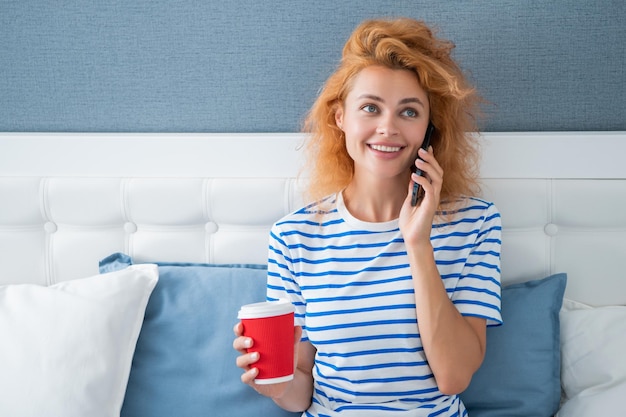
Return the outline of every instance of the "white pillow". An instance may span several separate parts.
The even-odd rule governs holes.
[[[581,303],[565,299],[560,315],[561,329],[562,386],[564,393],[564,402],[559,412],[558,417],[591,417],[617,415],[624,409],[624,399],[626,392],[626,306],[591,307]]]
[[[119,416],[131,367],[131,363],[149,297],[158,280],[158,269],[156,265],[135,265],[120,271],[56,284],[48,287],[28,284],[0,286],[0,416],[23,417],[105,417]]]

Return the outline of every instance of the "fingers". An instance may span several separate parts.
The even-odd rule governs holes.
[[[423,172],[422,180],[419,175],[413,174],[411,179],[423,187],[427,187],[432,184],[432,185],[440,187],[443,182],[443,170],[435,158],[432,152],[432,147],[430,147],[428,151],[421,149],[419,150],[421,159],[418,158],[415,163],[416,167]]]
[[[294,329],[294,369],[297,368],[298,362],[299,345],[301,340],[302,332],[302,327],[300,326],[295,326]]]
[[[243,327],[240,322],[234,326],[233,330],[236,336],[237,336],[233,342],[233,348],[238,351],[242,353],[246,353],[248,348],[252,347],[253,341],[251,338],[243,336]]]
[[[259,360],[259,352],[252,352],[245,354],[241,355],[236,358],[236,365],[248,373],[251,369],[257,369],[251,366]]]
[[[252,352],[248,353],[248,349],[253,346],[253,341],[251,338],[243,336],[243,327],[240,322],[234,326],[233,330],[236,336],[237,336],[233,342],[233,348],[242,354],[236,358],[236,365],[245,371],[242,375],[241,378],[244,383],[249,384],[253,381],[258,373],[258,369],[250,367],[260,358],[258,352]]]
[[[254,385],[253,381],[258,374],[258,369],[253,367],[253,364],[259,360],[259,352],[247,352],[248,348],[252,347],[253,343],[252,339],[248,337],[242,336],[242,328],[241,323],[234,326],[234,334],[237,336],[233,342],[233,348],[242,354],[236,358],[236,366],[245,371],[241,376],[241,381],[246,384],[250,385]]]
[[[430,212],[434,212],[438,206],[443,183],[443,170],[436,159],[434,155],[432,146],[427,149],[429,150],[419,149],[419,158],[416,158],[415,165],[423,175],[412,174],[408,189],[406,203],[411,208],[408,208],[409,212],[417,211],[417,207],[411,205],[414,182],[420,186],[418,207],[428,207]],[[420,212],[425,211],[421,208]]]
[[[297,347],[298,342],[299,343],[302,336],[302,327],[300,326],[295,326],[294,329],[294,343]]]
[[[239,322],[234,326],[233,330],[236,336],[241,336],[243,333],[243,326],[241,322]]]
[[[421,169],[424,168],[433,168],[428,171],[433,171],[443,177],[443,170],[436,159],[434,155],[432,145],[426,150],[419,148],[419,157],[428,164],[422,164],[417,166]],[[418,157],[417,162],[421,162]]]
[[[258,369],[256,368],[252,368],[242,374],[241,377],[241,381],[245,384],[254,386],[254,379],[257,377],[258,373]]]

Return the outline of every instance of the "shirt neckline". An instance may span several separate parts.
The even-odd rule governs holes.
[[[345,205],[343,197],[343,190],[336,194],[336,203],[337,211],[344,220],[347,223],[354,229],[364,230],[376,232],[385,232],[399,229],[399,218],[384,222],[368,222],[355,218],[349,211]]]

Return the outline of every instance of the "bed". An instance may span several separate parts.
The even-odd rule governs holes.
[[[193,416],[288,415],[241,383],[232,348],[232,330],[240,304],[263,300],[267,238],[271,223],[304,203],[301,194],[307,172],[300,172],[302,133],[197,134],[49,133],[4,133],[0,135],[0,365],[0,416],[120,416]],[[481,137],[483,196],[495,203],[502,213],[502,293],[504,325],[488,329],[487,359],[462,396],[472,416],[578,416],[619,415],[626,390],[626,287],[623,264],[626,257],[626,132],[524,132],[520,133],[485,133]]]

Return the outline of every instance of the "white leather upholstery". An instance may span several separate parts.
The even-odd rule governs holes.
[[[277,178],[263,179],[130,178],[69,178],[65,177],[43,178],[21,178],[0,178],[0,196],[5,203],[0,210],[0,283],[33,282],[47,284],[97,273],[98,260],[116,251],[128,253],[139,261],[167,261],[223,263],[266,263],[269,226],[288,211],[296,208],[290,197],[295,186],[294,180]]]
[[[114,252],[126,252],[138,261],[162,261],[228,263],[265,263],[269,228],[274,221],[302,204],[297,176],[299,135],[279,135],[269,141],[266,134],[259,138],[265,145],[256,148],[254,158],[241,162],[239,144],[250,143],[255,135],[227,135],[195,137],[191,148],[188,141],[176,142],[178,137],[157,136],[162,143],[148,151],[135,143],[132,135],[124,135],[137,161],[144,150],[149,157],[144,166],[118,166],[102,142],[112,137],[70,136],[70,143],[81,143],[72,152],[54,147],[55,140],[64,147],[68,146],[67,136],[52,135],[37,137],[6,134],[0,137],[0,284],[32,282],[46,284],[92,275],[97,272],[99,260]],[[565,296],[594,305],[626,303],[626,278],[623,269],[626,252],[626,174],[624,167],[607,166],[607,160],[563,148],[562,135],[551,144],[550,136],[544,136],[540,160],[525,154],[526,166],[517,159],[527,137],[487,135],[483,167],[484,197],[495,202],[503,216],[503,240],[502,267],[504,284],[542,277],[554,272],[568,272],[569,280]],[[626,154],[626,134],[595,134],[591,137],[574,137],[571,143],[590,142],[612,157]],[[584,165],[578,178],[569,178],[558,175],[542,178],[537,172],[557,172],[562,160],[568,173],[576,166],[571,158],[578,158]],[[95,158],[85,143],[92,139],[108,164],[99,164],[94,175],[81,158]],[[55,149],[61,161],[51,164],[38,150],[43,140],[43,150]],[[208,155],[188,165],[184,155],[198,152]],[[545,152],[552,155],[552,166],[544,168]],[[169,175],[158,176],[159,163]],[[184,175],[171,175],[179,165]],[[149,143],[149,137],[141,135],[140,144]],[[175,148],[179,159],[175,162],[171,152]],[[507,160],[511,161],[511,172],[507,171]]]
[[[594,305],[613,304],[626,304],[626,274],[622,263],[626,258],[626,210],[622,209],[626,201],[626,179],[616,180],[584,179],[488,179],[484,188],[485,197],[494,202],[501,211],[503,227],[502,270],[504,282],[509,283],[542,277],[555,272],[568,272],[567,297]]]

